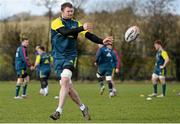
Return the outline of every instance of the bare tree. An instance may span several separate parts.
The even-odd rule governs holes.
[[[48,28],[49,26],[48,31],[48,38],[46,42],[46,50],[49,51],[50,36],[51,21],[52,17],[52,8],[58,4],[59,0],[37,0],[35,1],[36,5],[41,6],[45,6],[48,10],[48,15],[49,19]]]

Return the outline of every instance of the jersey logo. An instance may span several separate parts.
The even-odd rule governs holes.
[[[105,56],[109,57],[112,57],[110,53],[109,53]]]
[[[45,62],[43,63],[48,64],[49,62],[49,60],[45,60]]]
[[[73,63],[73,60],[68,61],[71,63]]]
[[[72,26],[71,29],[77,28],[76,27],[76,26]]]

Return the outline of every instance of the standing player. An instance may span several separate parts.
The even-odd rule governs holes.
[[[27,84],[29,81],[29,77],[27,73],[27,68],[30,67],[31,67],[32,70],[32,67],[29,62],[27,54],[27,50],[26,50],[29,45],[29,41],[28,38],[23,38],[21,45],[21,46],[18,47],[16,51],[15,62],[15,68],[18,78],[17,77],[16,89],[16,93],[14,99],[21,99],[26,97],[27,96],[26,92],[27,88]],[[22,97],[20,96],[19,95],[20,88],[22,85],[23,90]]]
[[[150,96],[150,97],[154,96],[155,98],[156,96],[159,97],[164,97],[166,94],[166,83],[165,79],[166,73],[166,67],[169,61],[169,58],[167,52],[163,49],[162,44],[163,43],[159,40],[156,40],[154,43],[155,50],[157,51],[156,56],[156,60],[155,67],[154,71],[152,75],[152,80],[154,92],[148,96]],[[158,79],[159,79],[162,85],[162,94],[158,96],[157,96],[157,87]]]
[[[100,85],[100,94],[102,95],[105,88],[103,80],[104,80],[104,76],[107,82],[108,82],[109,92],[109,96],[112,97],[115,95],[113,91],[112,76],[113,69],[116,68],[117,62],[116,56],[114,50],[112,48],[112,44],[110,43],[106,45],[105,45],[98,49],[100,50],[97,51],[96,58],[96,62],[98,67],[98,71],[97,75],[98,81]]]
[[[78,94],[74,88],[71,79],[74,66],[76,62],[77,52],[77,47],[76,49],[77,43],[77,38],[79,33],[83,34],[85,37],[94,42],[98,44],[104,44],[102,43],[112,42],[112,37],[108,37],[103,40],[99,38],[95,35],[89,32],[88,31],[92,29],[92,25],[88,24],[90,23],[84,23],[83,26],[80,22],[73,20],[74,9],[71,3],[65,2],[67,3],[62,4],[61,7],[61,14],[62,16],[56,19],[52,22],[51,29],[51,35],[52,53],[54,61],[55,71],[59,79],[59,82],[61,86],[59,94],[59,103],[57,108],[55,112],[49,117],[55,120],[59,119],[62,113],[66,98],[68,94],[71,98],[79,107],[85,119],[90,120],[90,117],[88,111],[88,107],[86,106],[82,103]]]
[[[38,55],[36,57],[35,66],[34,64],[34,69],[38,67],[40,81],[41,83],[40,95],[41,94],[45,96],[49,95],[48,94],[48,79],[51,72],[51,63],[53,62],[53,58],[48,54],[45,52],[45,48],[43,46],[39,46],[37,49]]]

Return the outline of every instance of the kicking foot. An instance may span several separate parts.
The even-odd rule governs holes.
[[[88,107],[86,105],[85,108],[82,112],[83,116],[86,120],[91,120],[89,113]]]
[[[54,120],[56,120],[60,118],[60,113],[56,111],[56,113],[55,111],[52,115],[48,116]]]

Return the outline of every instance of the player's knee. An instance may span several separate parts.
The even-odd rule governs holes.
[[[112,76],[106,76],[106,81],[111,81],[112,80]]]
[[[96,73],[96,76],[98,79],[102,77],[101,76],[99,73]]]
[[[165,81],[165,77],[163,76],[159,76],[160,82],[163,84],[167,83]]]
[[[152,75],[152,79],[151,79],[153,83],[153,84],[157,83],[158,75],[157,75],[153,73]]]
[[[72,75],[72,71],[68,69],[64,69],[62,73],[61,74],[61,78],[65,77],[71,79]]]
[[[22,85],[23,83],[23,79],[22,78],[18,78],[17,81],[17,85]]]

